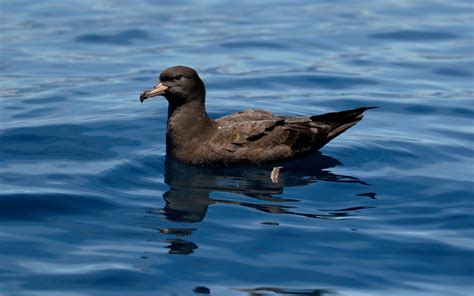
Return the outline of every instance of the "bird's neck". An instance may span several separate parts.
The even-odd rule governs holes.
[[[168,110],[167,131],[167,150],[175,153],[180,150],[181,151],[193,141],[198,139],[207,134],[213,130],[214,122],[208,115],[205,108],[204,100],[193,100],[182,104],[178,104],[170,102]]]

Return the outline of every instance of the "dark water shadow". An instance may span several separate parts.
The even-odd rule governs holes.
[[[99,197],[92,196],[52,193],[13,193],[11,194],[4,194],[0,195],[0,221],[37,221],[51,219],[58,216],[85,215],[92,215],[113,208],[113,204],[105,201]]]
[[[319,73],[308,74],[294,73],[281,73],[279,74],[265,75],[264,77],[260,76],[234,76],[229,79],[222,79],[218,81],[209,81],[207,86],[211,89],[239,89],[244,85],[248,88],[254,88],[258,89],[265,88],[270,88],[289,86],[296,88],[309,88],[338,89],[347,89],[366,86],[374,85],[378,83],[377,80],[363,77],[343,75],[335,75]]]
[[[433,73],[439,75],[443,76],[456,77],[460,77],[471,78],[473,77],[473,73],[467,70],[452,68],[438,68],[433,70]]]
[[[457,38],[457,36],[451,33],[447,32],[434,32],[428,31],[406,30],[399,30],[395,31],[380,33],[375,33],[368,36],[375,39],[390,40],[405,41],[414,41],[418,42],[423,41],[436,41],[449,40]]]
[[[257,287],[259,288],[245,289],[239,289],[243,292],[246,292],[248,296],[254,296],[275,295],[299,295],[314,296],[333,295],[337,295],[336,291],[325,289],[288,289],[272,287]]]
[[[149,39],[149,35],[146,31],[137,29],[130,30],[126,30],[115,34],[85,34],[77,36],[75,39],[76,42],[95,44],[102,44],[125,45],[131,45],[136,41]]]
[[[2,134],[0,134],[0,162],[10,160],[51,160],[55,159],[66,160],[97,160],[114,158],[117,154],[112,148],[128,146],[138,146],[139,142],[122,137],[102,136],[89,135],[86,133],[97,131],[97,127],[66,124],[54,125],[13,128],[7,130]],[[104,126],[100,128],[102,132],[107,132],[110,127]],[[110,145],[114,142],[114,146]]]
[[[54,96],[50,96],[35,98],[25,99],[21,100],[21,103],[26,104],[38,105],[42,105],[54,103],[63,103],[68,100],[67,99],[66,97],[57,95],[52,95]]]

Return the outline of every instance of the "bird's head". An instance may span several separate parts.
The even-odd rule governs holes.
[[[147,99],[159,95],[163,96],[171,103],[184,103],[190,100],[204,100],[205,94],[205,87],[203,82],[194,69],[184,66],[174,66],[162,71],[159,77],[159,83],[155,85],[152,89],[144,91],[140,96],[140,101],[142,102]]]

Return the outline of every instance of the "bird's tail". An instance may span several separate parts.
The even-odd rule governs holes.
[[[367,110],[376,108],[378,107],[361,107],[355,109],[347,110],[339,112],[335,112],[318,115],[310,117],[313,122],[323,124],[328,127],[326,140],[321,147],[357,123],[363,118],[363,112]]]

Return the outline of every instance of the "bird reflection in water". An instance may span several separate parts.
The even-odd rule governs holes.
[[[363,185],[370,185],[365,182],[354,177],[335,174],[325,170],[341,164],[338,160],[317,152],[306,158],[285,163],[280,170],[277,183],[272,176],[273,166],[206,167],[192,166],[167,158],[165,162],[165,182],[171,188],[162,195],[166,203],[163,209],[150,209],[148,213],[164,215],[168,221],[183,223],[194,223],[202,221],[205,217],[210,205],[217,204],[235,205],[250,208],[267,213],[291,215],[320,219],[338,219],[348,216],[351,212],[371,207],[364,206],[328,211],[322,210],[323,214],[319,213],[306,213],[297,211],[295,206],[282,205],[281,203],[299,202],[299,200],[278,197],[274,195],[282,194],[285,187],[304,186],[319,181],[347,183],[357,183]],[[190,254],[199,246],[181,238],[167,239],[170,254]],[[193,228],[161,228],[160,233],[184,237],[191,235],[197,229]],[[219,192],[235,194],[250,198],[249,201],[213,198],[209,197],[211,192]],[[270,223],[270,225],[278,225],[278,223]],[[369,194],[375,197],[375,192]],[[256,199],[261,202],[251,202]]]

